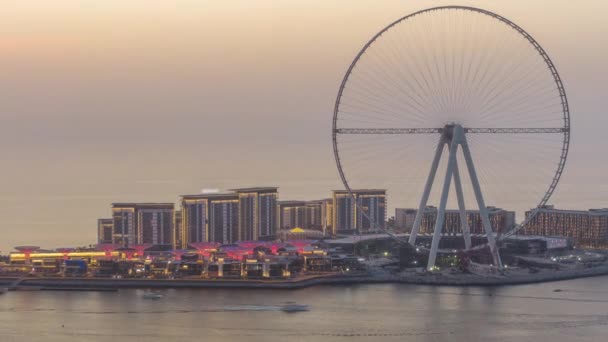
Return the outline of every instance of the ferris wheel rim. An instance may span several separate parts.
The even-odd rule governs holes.
[[[559,162],[550,184],[540,201],[527,217],[520,224],[516,224],[503,234],[497,237],[498,242],[516,233],[531,221],[537,213],[538,209],[546,205],[554,192],[564,171],[568,155],[571,137],[570,110],[564,86],[560,76],[552,60],[542,46],[525,30],[510,20],[496,13],[483,9],[470,6],[448,5],[427,8],[411,13],[392,22],[377,33],[361,48],[349,66],[341,82],[335,102],[332,123],[332,140],[334,156],[339,174],[343,184],[354,201],[355,197],[343,169],[338,146],[338,119],[341,101],[345,87],[354,68],[359,60],[378,38],[395,26],[407,20],[424,13],[442,10],[465,10],[485,15],[495,19],[507,25],[528,41],[535,49],[542,58],[551,73],[560,97],[563,117],[563,137]],[[360,205],[355,201],[356,205],[363,215],[370,219]]]

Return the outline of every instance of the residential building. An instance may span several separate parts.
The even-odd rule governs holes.
[[[305,228],[309,228],[306,225],[306,201],[278,201],[278,225],[279,229]]]
[[[324,234],[334,235],[335,233],[333,229],[333,198],[329,198],[321,200],[322,206],[322,222],[323,226],[322,227]]]
[[[174,229],[174,203],[143,203],[141,204],[137,204],[136,212],[138,229],[140,234],[138,238],[140,244],[150,244],[157,245],[161,244],[168,245],[173,245]]]
[[[184,237],[185,236],[183,228],[182,215],[182,211],[177,209],[174,213],[174,223],[173,225],[174,229],[173,248],[176,249],[186,249],[183,245]]]
[[[136,225],[137,220],[136,219],[135,212],[136,208],[134,204],[118,203],[114,203],[112,206],[113,234],[115,243],[125,247],[132,245],[137,244],[138,231]]]
[[[608,248],[608,208],[583,210],[568,210],[556,209],[551,204],[538,209],[534,217],[517,233],[525,235],[534,235],[556,237],[569,237],[574,239],[574,245],[583,248]],[[532,214],[532,210],[526,212],[526,219]]]
[[[384,229],[386,225],[386,190],[380,189],[352,189],[352,194],[345,190],[333,190],[333,199],[332,210],[333,208],[332,234],[340,233],[344,234],[361,233],[365,233],[372,230]]]
[[[487,207],[490,223],[493,231],[499,233],[505,232],[512,228],[515,224],[515,212],[489,206],[491,207]],[[460,215],[460,211],[449,209],[445,211],[445,218],[441,234],[450,235],[462,234]],[[397,208],[395,212],[396,227],[400,228],[406,232],[410,232],[413,226],[417,211],[417,209],[411,209]],[[422,218],[419,233],[425,234],[432,234],[436,223],[438,210],[435,206],[427,206],[423,217]],[[470,229],[470,234],[486,234],[484,229],[479,210],[466,210],[467,221]]]
[[[239,240],[245,241],[250,240],[271,239],[276,237],[277,227],[277,216],[278,187],[256,187],[254,188],[244,188],[231,190],[237,193],[239,201]]]
[[[229,193],[217,193],[190,195],[183,195],[181,201],[182,213],[183,239],[181,248],[186,248],[188,243],[199,242],[208,242],[233,243],[239,240],[239,223],[238,219],[239,207],[239,196],[235,193],[231,192]]]
[[[325,207],[325,203],[322,199],[315,201],[278,201],[278,225],[279,229],[287,229],[298,228],[322,231],[326,228],[326,222],[324,221]]]
[[[395,208],[395,230],[402,232],[411,232],[415,219],[417,211],[416,209],[404,208]]]
[[[131,246],[137,244],[173,244],[173,220],[174,203],[113,203],[112,206],[114,238],[114,242],[123,246]]]
[[[302,228],[321,231],[325,231],[324,212],[325,214],[325,204],[323,200],[318,200],[316,201],[310,201],[306,202],[305,207],[305,226]]]
[[[110,244],[114,243],[113,230],[113,218],[103,218],[98,220],[98,235],[97,244]]]
[[[232,243],[238,241],[239,205],[238,197],[234,194],[228,194],[226,195],[217,195],[210,198],[209,203],[209,241],[225,244]]]

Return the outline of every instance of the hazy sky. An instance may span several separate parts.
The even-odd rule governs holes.
[[[330,134],[332,111],[338,86],[354,55],[371,36],[392,21],[415,10],[452,1],[362,1],[330,0],[306,1],[218,0],[126,1],[122,0],[5,1],[0,7],[0,157],[2,177],[0,183],[1,252],[19,244],[36,244],[48,247],[96,243],[96,218],[109,216],[111,201],[176,201],[178,194],[199,192],[202,187],[221,188],[254,185],[279,185],[282,199],[308,199],[328,197],[330,188],[340,188],[332,152]],[[608,73],[608,23],[604,17],[608,7],[605,1],[485,1],[459,2],[492,10],[510,19],[529,31],[550,54],[564,81],[570,104],[573,125],[571,155],[559,191],[553,201],[557,206],[583,208],[608,206],[608,185],[606,147],[606,84]]]

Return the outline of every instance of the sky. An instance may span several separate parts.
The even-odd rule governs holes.
[[[241,0],[211,1],[200,0],[132,1],[57,0],[53,1],[5,1],[0,8],[0,214],[1,227],[0,252],[8,252],[13,246],[30,244],[53,247],[95,244],[97,218],[109,216],[111,202],[142,201],[176,202],[180,194],[198,193],[205,188],[269,185],[280,186],[280,199],[311,199],[329,197],[329,190],[341,188],[331,145],[331,120],[335,97],[345,70],[364,43],[390,22],[416,10],[454,2],[447,1]],[[552,203],[563,208],[608,207],[608,182],[605,131],[608,121],[605,111],[608,50],[608,24],[604,15],[608,5],[602,0],[484,1],[459,2],[494,11],[516,22],[534,36],[550,54],[564,82],[570,104],[572,120],[572,142],[567,168]]]

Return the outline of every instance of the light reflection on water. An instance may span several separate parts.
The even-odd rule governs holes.
[[[542,284],[492,288],[435,287],[391,284],[382,285],[324,286],[298,290],[238,290],[232,289],[164,290],[161,300],[148,300],[141,298],[145,290],[121,290],[117,292],[12,292],[0,296],[0,335],[3,341],[159,341],[192,341],[193,337],[210,341],[229,341],[246,339],[252,341],[286,340],[295,341],[341,341],[347,339],[366,341],[547,341],[599,341],[608,336],[608,276]],[[280,305],[288,301],[310,305],[309,312],[286,313],[279,310]]]

